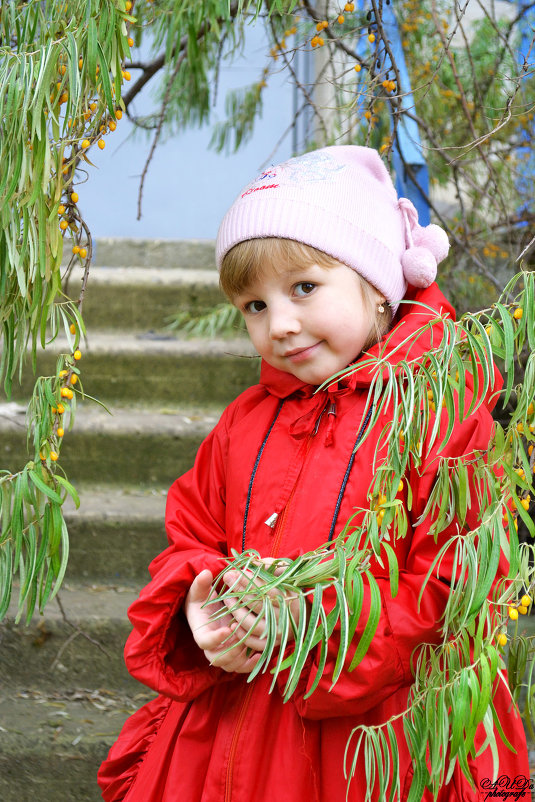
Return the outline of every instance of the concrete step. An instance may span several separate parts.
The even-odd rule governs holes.
[[[0,753],[0,799],[5,802],[103,802],[96,781],[97,770],[117,736],[127,716],[153,696],[139,684],[137,692],[129,697],[107,688],[83,687],[68,691],[59,687],[48,691],[20,688],[3,688],[0,692],[0,735],[2,746]]]
[[[254,356],[254,350],[246,337],[227,339],[185,339],[172,336],[137,335],[122,332],[89,332],[87,342],[81,344],[82,358],[79,364],[84,391],[105,403],[117,402],[136,403],[147,401],[161,405],[194,404],[208,403],[226,405],[241,391],[258,381],[260,360]],[[48,376],[54,374],[58,354],[70,350],[66,341],[59,339],[37,354],[37,375]],[[35,380],[28,363],[20,385],[14,380],[12,399],[30,399]]]
[[[197,239],[183,240],[128,238],[115,237],[111,238],[98,238],[93,241],[93,254],[92,263],[98,266],[102,265],[112,267],[164,267],[194,269],[215,269],[215,240],[209,239]],[[66,240],[64,244],[64,259],[65,263],[70,258],[72,242]]]
[[[100,487],[78,487],[81,504],[77,511],[69,500],[65,505],[65,516],[68,527],[70,544],[69,553],[69,577],[77,581],[114,584],[145,583],[149,580],[148,563],[167,546],[164,519],[167,488],[141,488],[108,485]]]
[[[47,605],[42,615],[36,612],[28,626],[24,621],[15,624],[16,599],[12,600],[11,610],[0,625],[0,673],[3,689],[18,688],[71,691],[77,688],[108,688],[126,695],[136,693],[140,686],[127,672],[123,659],[123,647],[131,628],[127,616],[127,608],[136,597],[143,583],[138,586],[82,585],[71,583],[67,571],[67,577],[57,597]]]
[[[185,407],[179,410],[174,406],[166,407],[154,401],[153,407],[139,409],[110,407],[110,415],[98,405],[87,402],[78,406],[72,431],[68,429],[69,413],[65,413],[63,438],[59,463],[74,484],[108,484],[112,486],[167,487],[179,476],[192,466],[198,447],[217,422],[221,409],[192,407]],[[19,470],[28,458],[23,407],[13,403],[0,408],[0,464],[12,471]],[[18,415],[12,410],[20,410]]]
[[[125,267],[91,266],[83,304],[84,321],[90,334],[97,329],[119,329],[143,332],[151,330],[162,331],[168,324],[168,318],[180,311],[188,311],[203,314],[225,299],[218,286],[218,275],[215,270],[162,267]],[[81,268],[74,268],[64,289],[70,297],[77,298],[83,274]]]

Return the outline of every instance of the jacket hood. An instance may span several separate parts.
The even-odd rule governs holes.
[[[442,293],[437,284],[433,283],[428,288],[420,289],[409,286],[403,303],[399,307],[392,327],[383,340],[375,345],[353,363],[357,367],[362,363],[366,363],[370,357],[379,356],[394,365],[405,359],[414,361],[439,344],[442,334],[440,320],[435,319],[439,316],[456,320],[455,312],[452,306]],[[282,400],[293,395],[305,398],[309,398],[314,395],[323,397],[323,404],[329,396],[333,398],[357,389],[368,390],[377,372],[376,366],[372,363],[341,377],[319,391],[317,386],[309,385],[291,374],[278,370],[262,360],[260,382],[270,394]],[[496,394],[501,388],[503,382],[498,370],[494,367],[494,380],[485,398],[485,404],[490,410],[496,405]],[[466,379],[467,388],[473,391],[473,380],[471,375],[467,374]],[[434,320],[436,324],[420,331],[427,324]]]

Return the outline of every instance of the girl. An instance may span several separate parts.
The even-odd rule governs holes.
[[[436,226],[420,227],[412,203],[398,197],[378,153],[368,148],[351,146],[324,148],[268,170],[242,192],[225,217],[218,233],[217,256],[223,290],[243,314],[250,337],[262,360],[260,382],[236,398],[200,448],[193,468],[170,488],[166,517],[169,547],[151,563],[152,580],[128,612],[134,628],[124,651],[130,673],[160,694],[130,718],[98,774],[104,800],[142,802],[344,802],[348,788],[343,768],[346,744],[354,727],[377,725],[392,718],[399,746],[400,799],[406,799],[414,772],[400,723],[413,679],[414,656],[422,644],[441,642],[441,619],[450,591],[452,560],[444,558],[425,581],[438,551],[456,529],[455,521],[435,539],[428,534],[432,522],[424,511],[437,474],[437,446],[424,443],[422,463],[408,470],[398,496],[407,509],[409,532],[393,543],[400,571],[397,595],[391,593],[387,566],[374,565],[375,584],[381,593],[381,615],[369,649],[355,670],[344,669],[333,687],[332,678],[339,645],[338,627],[329,639],[324,674],[309,696],[320,655],[311,651],[291,699],[284,704],[281,675],[271,693],[272,674],[263,672],[247,683],[265,644],[265,626],[254,604],[237,607],[214,600],[212,585],[232,551],[256,550],[265,563],[282,556],[289,561],[337,536],[357,509],[366,509],[378,437],[388,420],[386,413],[357,449],[368,422],[364,412],[372,374],[363,369],[326,382],[333,375],[384,346],[402,360],[408,336],[438,314],[453,316],[453,311],[434,282],[436,265],[448,252],[447,235]],[[529,777],[524,730],[503,682],[498,682],[494,702],[511,750],[498,738],[500,774]],[[475,757],[468,756],[472,785],[458,767],[439,793],[439,800],[479,800],[494,771],[492,751],[478,730]],[[493,427],[489,404],[483,404],[456,427],[439,454],[446,457],[486,451]],[[358,759],[347,799],[362,802],[370,789],[362,756]],[[364,602],[354,640],[362,635],[371,605],[371,582],[364,582]],[[411,360],[432,346],[432,329],[426,337],[415,337],[410,346]],[[290,608],[295,622],[308,613],[289,592],[279,600]],[[237,589],[244,578],[229,568],[222,582]],[[323,602],[327,609],[333,600],[326,592]],[[433,799],[426,789],[420,798]]]

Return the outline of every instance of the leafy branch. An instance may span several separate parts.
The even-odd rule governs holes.
[[[518,517],[535,537],[535,526],[527,511],[534,488],[533,470],[535,435],[535,328],[534,309],[535,273],[523,272],[508,284],[503,297],[490,308],[463,316],[459,323],[440,315],[423,324],[415,336],[430,344],[423,357],[411,359],[409,339],[387,353],[388,341],[377,355],[369,355],[347,370],[372,375],[366,407],[372,411],[361,444],[375,427],[382,433],[375,451],[374,478],[367,493],[369,507],[357,510],[335,539],[291,561],[284,559],[265,567],[256,552],[233,553],[230,563],[241,579],[214,599],[215,605],[225,598],[230,609],[253,606],[266,624],[265,647],[249,679],[266,670],[273,674],[272,690],[282,671],[288,671],[283,692],[285,702],[294,693],[310,652],[317,651],[316,672],[306,696],[313,694],[325,670],[328,645],[336,628],[337,655],[331,682],[334,687],[343,670],[354,671],[369,650],[381,616],[381,592],[371,567],[375,561],[388,576],[391,599],[396,597],[400,575],[395,544],[409,533],[407,514],[414,510],[407,472],[422,465],[424,455],[435,455],[436,477],[431,494],[413,525],[430,522],[428,535],[438,544],[437,554],[422,585],[420,600],[432,576],[446,577],[451,585],[443,616],[439,645],[423,644],[415,655],[415,680],[402,722],[415,773],[408,800],[417,802],[426,786],[436,795],[458,764],[469,780],[468,756],[475,753],[475,730],[482,723],[497,768],[497,755],[494,728],[506,740],[491,703],[496,683],[502,681],[506,622],[527,611],[535,588],[534,547],[517,541]],[[400,783],[397,738],[392,719],[377,727],[359,727],[355,748],[348,744],[347,761],[350,781],[360,750],[364,750],[369,799],[379,789],[379,797],[393,799]],[[445,453],[455,422],[466,419],[492,394],[501,395],[504,406],[514,398],[515,408],[506,428],[497,422],[487,451],[449,458]],[[528,654],[526,639],[513,638],[508,651],[512,664],[511,692],[516,695]],[[496,384],[494,359],[501,359],[507,379],[503,393]],[[299,621],[295,623],[283,598],[288,594],[299,600]],[[323,606],[329,589],[334,589],[335,600],[327,614]],[[370,597],[366,622],[360,622],[365,594]],[[533,715],[533,693],[528,686],[528,715]],[[522,384],[513,384],[520,366],[524,371]],[[500,574],[504,558],[510,568],[507,578]],[[396,362],[397,350],[409,356]]]

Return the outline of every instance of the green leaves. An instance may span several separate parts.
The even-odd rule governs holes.
[[[367,436],[375,425],[382,433],[376,452],[375,477],[368,491],[369,508],[358,510],[335,540],[290,562],[281,560],[277,574],[258,565],[259,556],[252,552],[232,556],[232,569],[254,575],[243,593],[231,588],[222,595],[232,597],[235,606],[257,604],[267,625],[266,646],[255,672],[272,670],[275,679],[288,670],[283,696],[286,702],[295,691],[310,654],[315,657],[306,698],[315,692],[324,674],[328,654],[334,657],[328,681],[335,687],[343,671],[356,671],[369,650],[378,627],[383,602],[372,561],[389,577],[391,599],[398,593],[399,577],[396,543],[417,525],[425,525],[438,546],[420,591],[420,602],[431,577],[447,578],[451,587],[441,623],[441,643],[415,651],[415,676],[406,710],[399,714],[415,772],[407,799],[418,802],[426,788],[436,795],[458,766],[471,783],[469,759],[475,755],[475,735],[480,724],[486,731],[486,744],[498,769],[496,738],[506,738],[497,722],[492,700],[505,661],[496,644],[521,593],[535,590],[534,546],[519,545],[516,529],[518,516],[535,535],[535,529],[528,511],[530,493],[535,496],[533,469],[535,458],[527,449],[535,443],[535,360],[524,348],[535,340],[534,316],[513,316],[514,310],[524,307],[535,293],[535,274],[525,272],[508,285],[507,296],[489,309],[464,316],[459,322],[434,317],[416,333],[431,344],[423,359],[396,359],[396,349],[360,361],[351,370],[373,371],[367,406],[372,409]],[[393,718],[375,727],[359,727],[354,733],[345,755],[348,780],[363,759],[368,783],[368,797],[395,799],[400,787],[398,744]],[[454,429],[491,396],[500,394],[494,366],[495,356],[502,359],[507,379],[502,404],[515,404],[506,429],[497,423],[487,450],[458,454],[448,447]],[[407,474],[422,464],[424,453],[437,472],[429,497],[416,518]],[[515,637],[509,645],[510,688],[515,699],[520,695],[530,650],[526,637]],[[298,597],[301,611],[297,625],[290,617],[283,596]],[[535,706],[530,688],[526,702],[530,716]],[[500,566],[509,563],[509,577],[502,577]],[[282,635],[278,653],[273,628]],[[514,384],[519,372],[523,372],[523,383]]]

